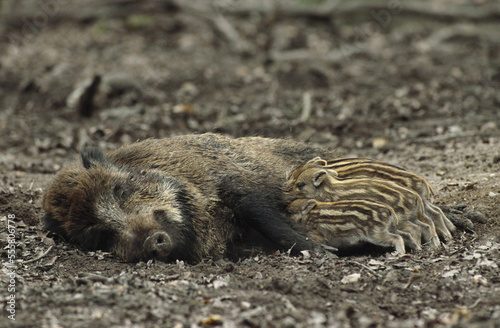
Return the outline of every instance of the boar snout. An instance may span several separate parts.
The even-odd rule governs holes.
[[[153,258],[163,260],[167,258],[171,251],[173,247],[172,241],[170,237],[167,233],[162,231],[158,231],[153,234],[147,238],[144,242],[143,247],[147,258]]]

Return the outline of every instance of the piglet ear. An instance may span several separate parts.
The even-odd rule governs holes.
[[[315,207],[317,203],[313,198],[302,204],[302,209],[301,213],[302,215],[306,215]]]
[[[319,157],[316,157],[306,163],[306,165],[311,166],[325,166],[327,165],[327,161],[324,160]]]
[[[319,170],[314,174],[312,178],[313,180],[312,182],[315,187],[319,187],[323,182],[327,176],[327,174],[328,174],[326,170]]]
[[[91,167],[98,165],[105,165],[110,164],[110,162],[108,158],[107,158],[99,147],[85,147],[82,151],[81,153],[82,163],[85,168],[88,169]]]

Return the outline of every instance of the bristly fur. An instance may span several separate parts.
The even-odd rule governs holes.
[[[43,207],[46,213],[45,227],[81,247],[91,249],[109,249],[124,259],[130,261],[145,260],[152,257],[166,261],[180,259],[195,261],[208,256],[221,256],[226,250],[227,244],[251,226],[286,250],[322,249],[320,245],[312,241],[304,230],[291,223],[284,210],[289,202],[284,197],[282,186],[286,177],[293,168],[315,156],[333,157],[333,152],[290,140],[269,139],[256,137],[233,139],[214,134],[179,136],[169,139],[149,139],[105,153],[98,148],[87,148],[82,151],[82,165],[71,166],[58,173],[43,195]],[[158,231],[168,237],[159,239],[172,244],[152,247],[149,236],[158,235]],[[154,248],[154,254],[146,252]]]

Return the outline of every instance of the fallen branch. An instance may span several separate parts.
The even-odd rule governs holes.
[[[271,51],[269,54],[269,60],[280,62],[299,61],[325,62],[332,64],[344,61],[353,55],[366,52],[368,45],[367,43],[362,43],[355,45],[349,45],[324,53],[313,51],[306,49],[302,49],[286,51]]]
[[[96,20],[123,17],[136,14],[153,13],[172,11],[176,9],[172,2],[167,0],[151,0],[145,1],[123,0],[117,1],[107,1],[97,2],[90,5],[74,5],[70,2],[62,5],[52,12],[44,12],[38,5],[27,8],[18,9],[14,6],[11,10],[4,10],[0,16],[0,25],[12,27],[19,26],[32,25],[39,29],[44,26],[34,25],[33,20],[38,15],[45,14],[47,20],[44,24],[53,24],[67,21],[80,22],[91,22]]]
[[[43,253],[42,253],[38,256],[32,259],[25,261],[21,262],[24,264],[27,264],[35,262],[43,258],[44,257],[52,250],[53,246],[49,246],[47,250]]]
[[[442,44],[446,41],[455,37],[482,37],[488,39],[493,42],[500,42],[500,35],[497,31],[486,28],[481,28],[471,24],[456,24],[439,29],[430,35],[430,36],[416,44],[416,48],[423,53],[436,48],[441,44]]]
[[[477,132],[462,132],[464,133],[448,135],[443,135],[431,137],[417,138],[416,142],[422,144],[422,143],[426,144],[438,142],[444,142],[457,139],[467,138],[471,137],[480,136]]]
[[[355,13],[382,10],[388,10],[389,5],[387,0],[353,0],[349,1],[333,0],[327,0],[318,5],[309,5],[291,1],[245,1],[223,8],[224,13],[242,15],[252,13],[273,14],[277,16],[297,16],[306,17],[329,18],[347,15]],[[500,7],[493,2],[487,4],[479,5],[473,3],[459,4],[461,5],[443,2],[418,1],[405,1],[399,3],[398,11],[393,15],[400,15],[398,14],[429,16],[433,18],[450,19],[491,20],[500,18]],[[180,0],[173,0],[182,9],[185,3]],[[193,5],[193,1],[190,1],[189,7]]]
[[[349,263],[354,264],[359,266],[365,269],[374,275],[379,278],[383,277],[382,276],[369,267],[361,263],[354,261],[350,260],[345,262]]]
[[[186,13],[216,15],[248,15],[254,13],[273,16],[331,18],[363,12],[369,13],[373,11],[390,10],[388,0],[353,0],[349,1],[333,0],[326,0],[318,5],[309,5],[294,1],[285,0],[271,1],[256,0],[243,1],[227,4],[223,2],[219,5],[211,1],[156,0],[135,1],[131,0],[105,1],[79,6],[65,4],[55,12],[48,15],[48,23],[54,23],[65,21],[85,22],[111,18],[124,17],[136,14],[170,12],[180,9]],[[494,0],[478,6],[474,3],[456,4],[443,2],[417,1],[400,2],[396,12],[390,12],[394,15],[417,15],[440,19],[494,20],[500,18],[500,8]],[[37,14],[40,14],[41,10],[37,5],[29,8],[18,9],[14,6],[11,10],[4,10],[0,16],[0,25],[11,26],[22,26]]]

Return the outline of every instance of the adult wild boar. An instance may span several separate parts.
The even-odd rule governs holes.
[[[63,236],[66,240],[86,249],[111,251],[127,261],[154,259],[165,261],[177,259],[195,261],[207,256],[224,254],[229,243],[252,227],[284,249],[303,250],[319,250],[323,247],[311,240],[306,232],[296,226],[284,212],[289,202],[285,199],[282,187],[288,175],[294,168],[316,156],[333,159],[333,152],[294,141],[253,137],[234,139],[214,134],[201,134],[175,137],[168,139],[148,139],[105,153],[98,148],[87,148],[82,151],[82,165],[70,166],[60,171],[43,195],[44,223],[47,229]]]

